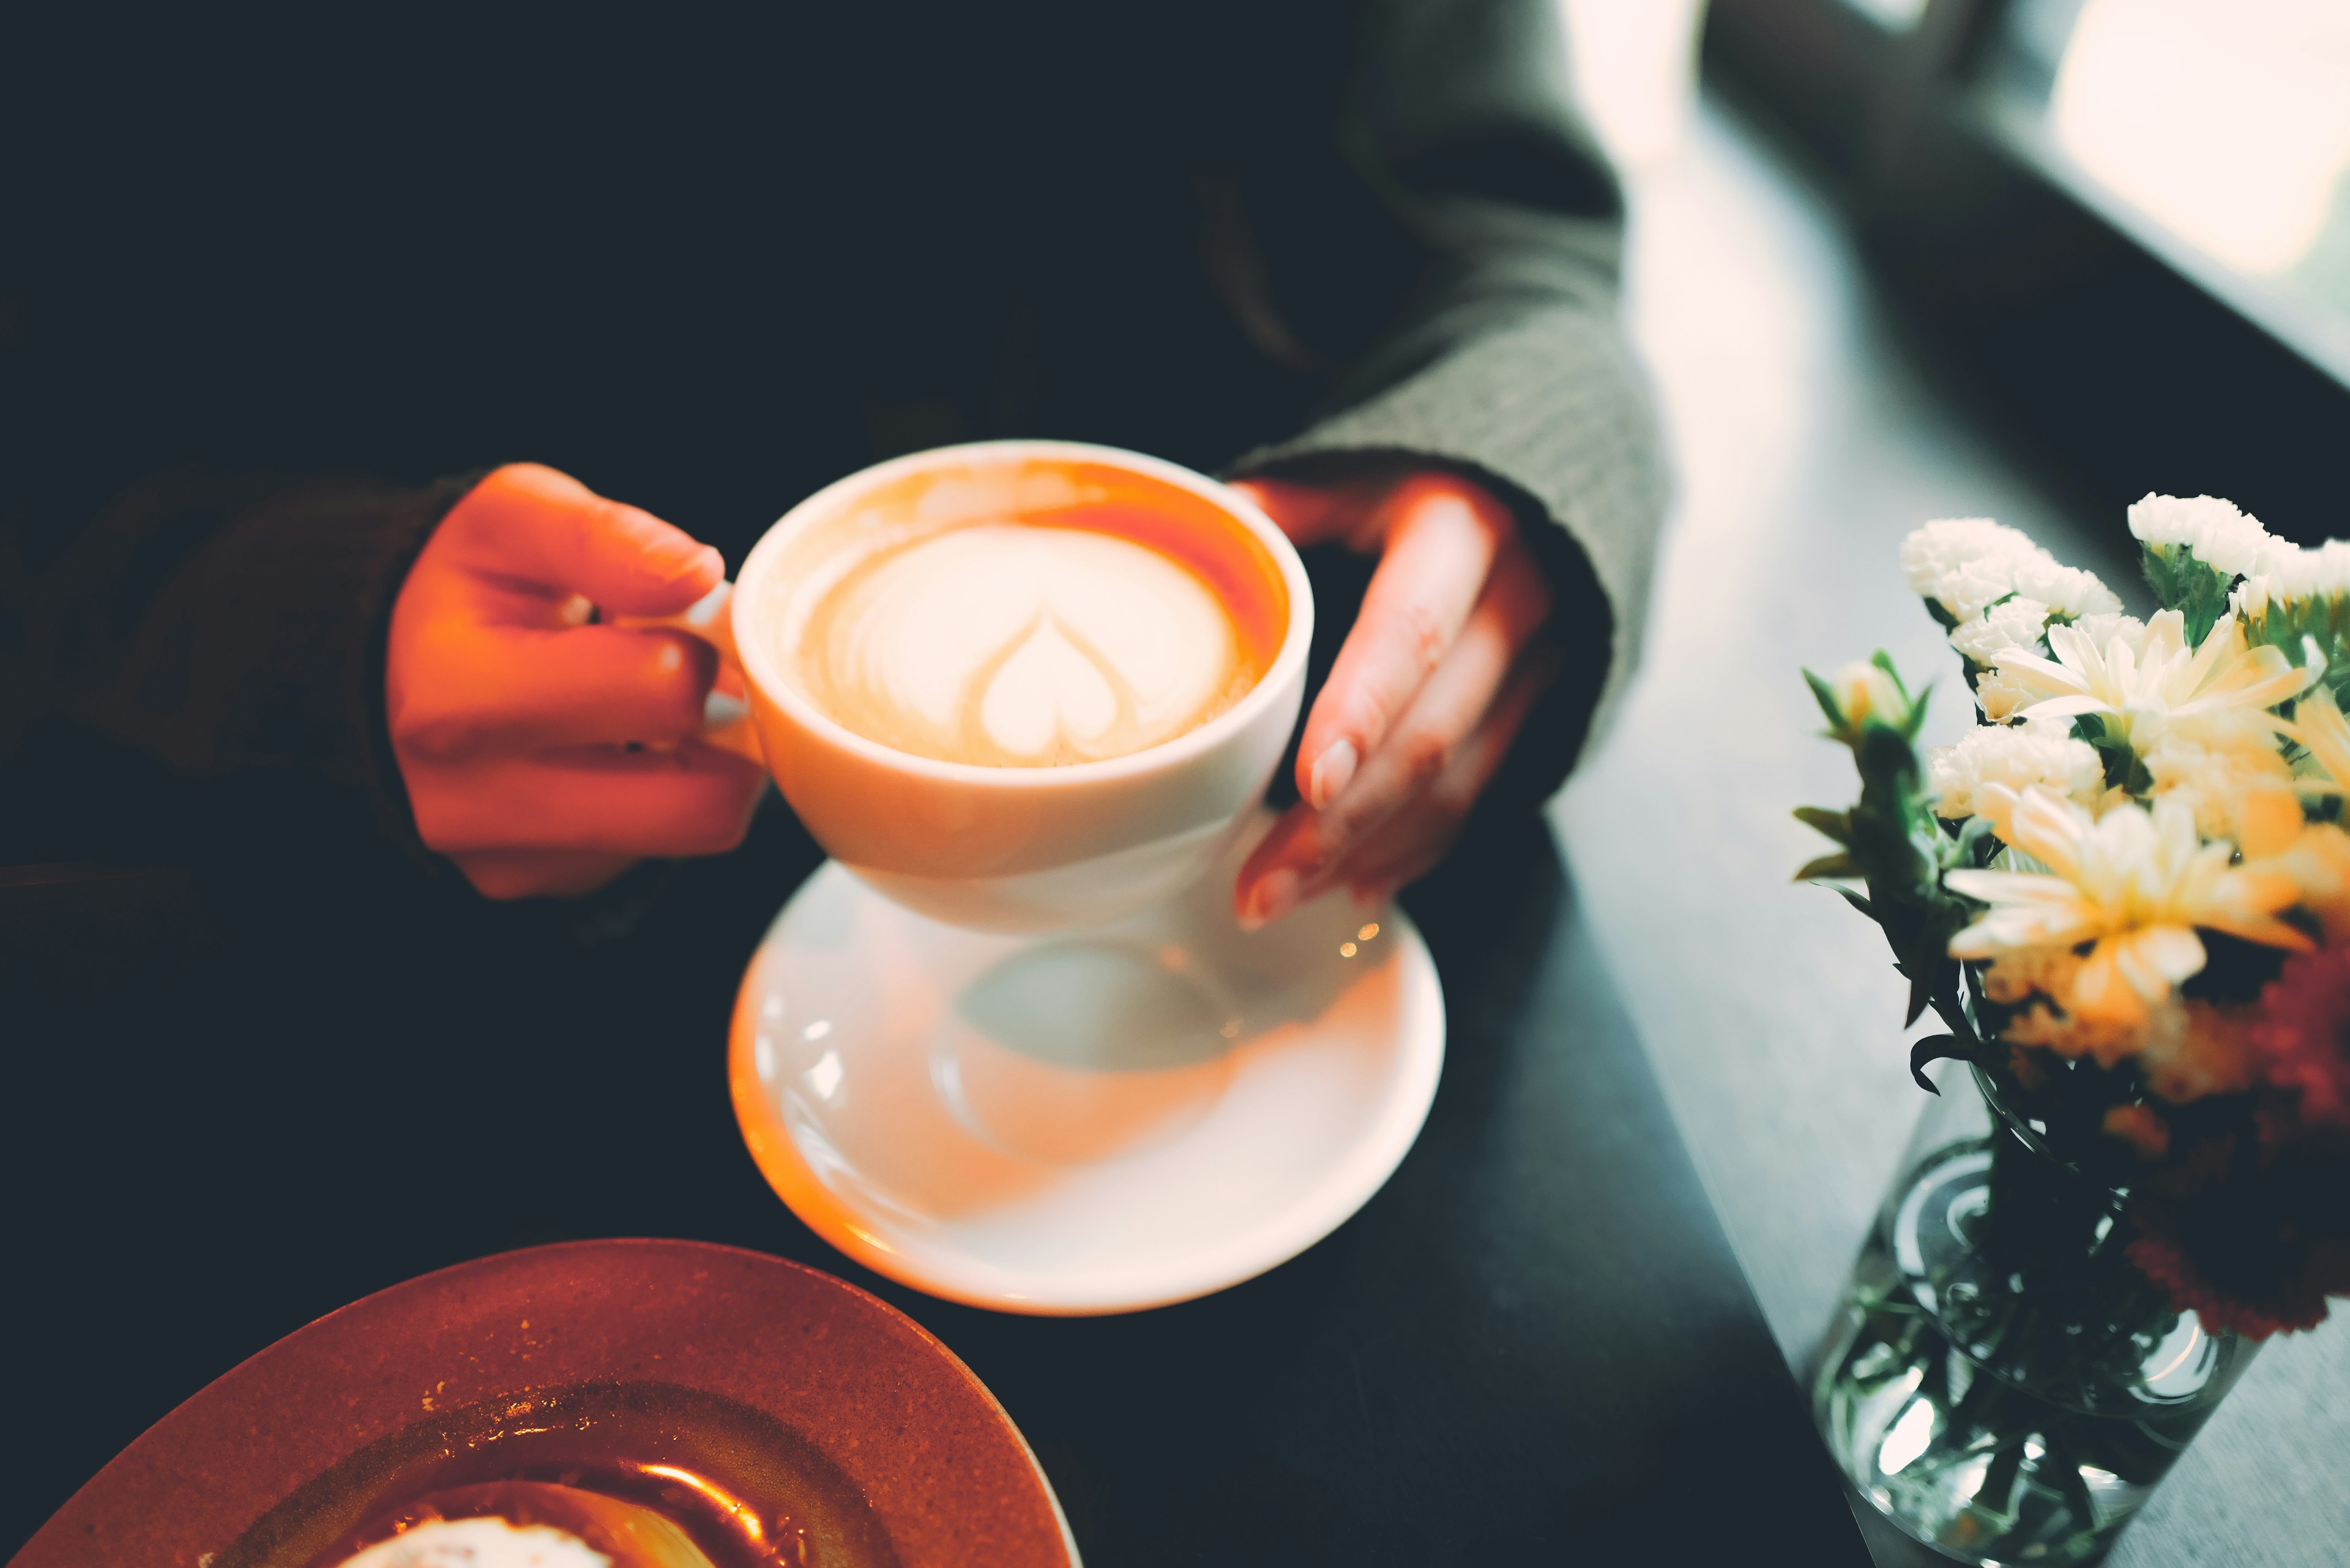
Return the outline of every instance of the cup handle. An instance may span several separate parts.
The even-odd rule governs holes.
[[[764,759],[749,714],[746,681],[737,656],[729,610],[734,584],[723,579],[715,588],[685,610],[669,617],[614,616],[613,624],[634,628],[664,628],[682,631],[710,643],[719,654],[717,677],[705,701],[705,724],[696,739],[764,767]]]

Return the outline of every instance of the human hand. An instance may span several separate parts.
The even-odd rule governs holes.
[[[1536,639],[1553,607],[1549,583],[1520,537],[1512,510],[1473,482],[1444,471],[1387,466],[1326,484],[1265,477],[1236,483],[1300,546],[1332,539],[1380,557],[1357,618],[1305,722],[1296,772],[1301,802],[1282,817],[1242,867],[1233,894],[1243,925],[1253,929],[1336,885],[1347,885],[1359,899],[1377,900],[1434,867],[1505,755],[1528,711],[1557,672],[1557,656]]]
[[[451,509],[421,554],[393,605],[387,657],[386,712],[395,754],[424,844],[454,861],[477,890],[493,898],[584,894],[643,857],[720,854],[742,841],[765,778],[754,764],[697,741],[718,662],[712,646],[682,631],[580,623],[567,609],[582,595],[603,615],[666,616],[684,611],[723,579],[720,553],[643,511],[601,498],[567,475],[533,463],[497,469]]]

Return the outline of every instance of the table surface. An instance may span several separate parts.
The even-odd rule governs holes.
[[[1675,149],[1629,173],[1632,220],[1627,279],[1631,328],[1657,382],[1680,467],[1680,504],[1658,580],[1645,672],[1618,724],[1554,809],[1592,924],[1723,1222],[1791,1365],[1811,1355],[1918,1108],[1899,1022],[1904,992],[1880,933],[1830,894],[1788,882],[1820,842],[1787,815],[1796,804],[1844,805],[1857,794],[1847,754],[1814,738],[1819,718],[1796,669],[1825,670],[1884,647],[1909,675],[1939,683],[1929,742],[1947,742],[1968,720],[1956,660],[1904,584],[1895,556],[1903,534],[1933,516],[1991,515],[2025,529],[2070,564],[2092,568],[2142,611],[2148,607],[2116,497],[2095,515],[2074,515],[2018,462],[2016,434],[1938,371],[1871,286],[1826,191],[1753,126],[1714,104]],[[2350,1327],[2338,1321],[2271,1343],[2109,1557],[2113,1568],[2257,1563],[2265,1568],[2341,1568],[2350,1527]],[[1895,1536],[1871,1535],[1881,1563],[1944,1562]]]
[[[775,903],[816,859],[795,824],[770,811],[740,856],[680,869],[646,906],[608,899],[588,912],[486,908],[431,930],[274,897],[268,909],[227,909],[164,885],[150,904],[104,887],[14,890],[10,937],[48,955],[43,976],[15,976],[39,1113],[13,1155],[31,1206],[17,1253],[49,1287],[22,1304],[19,1333],[39,1348],[18,1407],[58,1411],[33,1517],[172,1403],[262,1344],[342,1301],[446,1262],[563,1235],[652,1233],[724,1240],[811,1262],[874,1290],[921,1320],[986,1380],[1034,1442],[1090,1563],[1487,1563],[1589,1552],[1599,1561],[1645,1560],[1661,1538],[1728,1556],[1763,1521],[1814,1563],[1866,1562],[1851,1515],[1621,1010],[1548,831],[1528,819],[1486,833],[1413,898],[1449,994],[1450,1054],[1439,1100],[1412,1155],[1362,1214],[1299,1260],[1219,1296],[1162,1311],[1091,1321],[1017,1318],[937,1303],[861,1272],[803,1229],[761,1183],[732,1127],[722,1068],[733,982]]]

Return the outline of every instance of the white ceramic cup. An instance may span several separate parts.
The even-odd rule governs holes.
[[[1107,921],[1170,899],[1215,862],[1242,829],[1282,756],[1300,709],[1313,620],[1311,588],[1293,546],[1264,514],[1227,486],[1170,462],[1118,450],[1071,442],[1007,440],[914,452],[844,478],[797,504],[764,535],[743,564],[731,601],[731,630],[760,752],[791,807],[833,858],[884,896],[919,913],[956,925],[998,931],[1042,931]],[[1058,766],[996,766],[945,762],[897,751],[858,734],[821,711],[797,681],[792,657],[808,596],[794,593],[807,576],[867,546],[877,535],[990,519],[1048,519],[1085,506],[1123,507],[1157,528],[1210,530],[1268,602],[1270,661],[1251,691],[1205,724],[1155,746],[1108,760]]]

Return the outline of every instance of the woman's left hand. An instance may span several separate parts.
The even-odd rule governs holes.
[[[1382,898],[1436,866],[1501,763],[1526,714],[1557,672],[1557,657],[1538,637],[1553,608],[1550,585],[1521,538],[1512,509],[1473,482],[1450,472],[1388,466],[1324,483],[1263,477],[1236,483],[1300,546],[1334,540],[1380,558],[1355,623],[1305,722],[1296,769],[1301,802],[1282,817],[1242,868],[1233,892],[1242,924],[1253,929],[1336,885],[1367,900]]]

